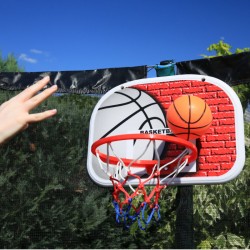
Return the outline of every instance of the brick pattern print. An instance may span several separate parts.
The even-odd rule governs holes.
[[[224,174],[231,169],[234,164],[236,157],[235,125],[234,112],[234,107],[230,99],[224,91],[219,87],[205,81],[189,80],[182,80],[178,81],[164,82],[136,85],[135,88],[146,91],[148,93],[157,100],[166,112],[172,102],[177,98],[183,95],[188,95],[186,94],[197,96],[203,99],[209,106],[213,115],[213,122],[207,133],[200,138],[196,142],[199,154],[197,161],[197,171],[194,173],[187,173],[185,177],[192,177],[219,176]],[[176,145],[172,145],[169,149],[168,154],[168,158],[174,155],[181,150]]]

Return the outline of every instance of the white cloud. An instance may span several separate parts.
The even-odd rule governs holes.
[[[21,60],[31,63],[35,64],[36,62],[37,64],[37,60],[28,56],[26,55],[28,54],[24,54],[24,53],[20,55],[19,58]]]
[[[36,54],[43,54],[43,51],[36,49],[30,49],[30,52]]]
[[[30,53],[32,53],[37,55],[46,56],[44,57],[49,57],[49,53],[48,52],[37,49],[30,49]]]

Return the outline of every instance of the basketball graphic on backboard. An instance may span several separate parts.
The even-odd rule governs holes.
[[[159,103],[150,95],[146,92],[135,88],[127,88],[121,89],[116,91],[104,101],[96,111],[95,122],[95,129],[94,140],[113,135],[133,133],[139,133],[139,131],[149,130],[154,128],[161,129],[166,129],[166,117],[164,111]],[[115,145],[115,152],[121,156],[124,155],[136,158],[141,154],[142,145],[139,141],[135,141],[129,145],[123,143],[125,142],[120,142]],[[153,159],[154,152],[151,146],[143,157]],[[158,143],[158,152],[160,155],[164,147],[163,143]],[[133,150],[129,149],[133,148]]]
[[[201,127],[206,126],[203,132],[199,132],[202,136],[195,138],[185,138],[185,140],[194,139],[190,142],[197,146],[198,156],[196,160],[184,168],[170,185],[182,185],[222,183],[230,180],[236,177],[241,171],[244,165],[245,157],[243,115],[241,104],[235,92],[224,82],[213,77],[197,75],[180,75],[174,76],[143,79],[125,83],[112,89],[101,98],[93,111],[90,123],[88,151],[88,159],[87,168],[90,176],[97,184],[105,186],[111,186],[110,180],[100,168],[97,157],[91,152],[91,146],[98,140],[110,136],[115,136],[121,134],[152,134],[174,136],[168,125],[168,110],[175,100],[183,96],[193,96],[203,100],[207,104],[206,112],[202,107],[202,112],[206,113],[207,120],[195,119],[194,124],[201,120]],[[179,153],[182,148],[178,145],[171,143],[161,142],[157,142],[156,151],[149,147],[146,151],[145,158],[150,159],[154,159],[158,153],[161,159],[169,159]],[[145,146],[135,140],[129,143],[125,141],[117,143],[114,149],[114,153],[124,158],[138,157]],[[143,178],[147,176],[143,169],[135,169]],[[101,146],[101,150],[106,150],[105,146]],[[186,106],[182,106],[181,111],[184,110]],[[198,113],[199,118],[204,116]],[[191,129],[191,121],[188,128]],[[208,120],[212,117],[213,120]]]

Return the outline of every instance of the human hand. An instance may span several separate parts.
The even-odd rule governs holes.
[[[0,107],[0,144],[6,141],[15,135],[19,132],[26,129],[30,123],[38,122],[48,118],[56,114],[57,110],[55,109],[33,114],[29,114],[29,112],[36,107],[55,92],[57,89],[57,85],[53,85],[52,87],[48,88],[43,91],[39,93],[49,82],[50,78],[47,76],[33,85],[29,87],[20,93],[4,103]]]

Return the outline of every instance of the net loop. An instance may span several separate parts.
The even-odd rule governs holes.
[[[159,204],[155,204],[155,206],[151,210],[149,214],[148,213],[146,210],[146,209],[148,205],[146,202],[144,202],[142,207],[141,216],[138,216],[138,225],[141,230],[145,230],[146,228],[150,223],[153,217],[156,222],[159,222],[161,217],[160,212],[160,208]],[[145,215],[148,214],[147,216]]]
[[[136,212],[134,215],[131,215],[130,210],[132,206],[132,199],[129,199],[128,204],[128,206],[126,207],[121,208],[118,202],[114,200],[113,201],[113,205],[115,209],[116,217],[116,222],[120,224],[121,223],[123,223],[124,227],[128,229],[131,225],[132,224],[133,224],[137,217],[138,216]]]

